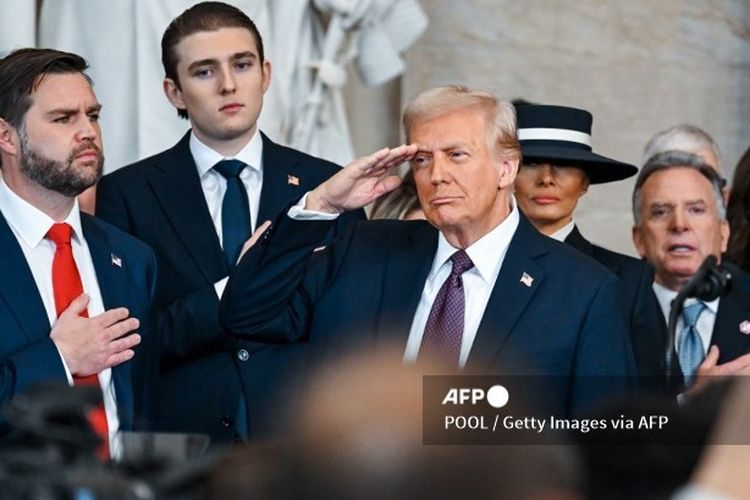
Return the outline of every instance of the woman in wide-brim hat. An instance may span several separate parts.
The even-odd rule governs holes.
[[[521,208],[538,230],[563,242],[574,230],[573,213],[581,196],[586,193],[589,185],[615,181],[627,178],[637,173],[637,167],[596,154],[592,150],[591,132],[592,116],[586,110],[560,106],[528,104],[517,106],[518,124],[518,134],[523,156],[523,165],[518,174],[516,185],[516,197]]]
[[[636,362],[642,381],[655,380],[646,376],[664,375],[663,346],[658,345],[656,331],[665,326],[652,291],[653,271],[647,264],[637,259],[596,246],[585,239],[575,225],[573,216],[578,201],[586,192],[590,184],[611,182],[627,178],[637,173],[635,166],[598,155],[592,151],[591,131],[592,117],[587,111],[570,107],[528,104],[517,106],[518,134],[523,156],[523,164],[519,170],[515,185],[515,195],[519,206],[530,221],[540,232],[566,243],[599,262],[619,276],[623,286],[623,308],[630,321],[631,335]]]

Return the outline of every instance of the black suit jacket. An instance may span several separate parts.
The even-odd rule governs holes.
[[[662,314],[653,292],[653,270],[648,263],[592,244],[582,236],[579,229],[576,226],[564,242],[599,262],[616,274],[623,284],[623,308],[629,320],[630,331],[636,363],[641,380],[646,386],[651,386],[656,377],[662,376],[665,370],[664,349],[654,349],[654,345],[660,339],[665,339]]]
[[[750,351],[750,334],[741,332],[740,325],[745,321],[750,321],[750,274],[743,271],[737,266],[725,261],[721,264],[732,274],[732,283],[731,288],[727,294],[721,297],[712,335],[711,344],[716,345],[720,351],[719,363],[725,363]]]
[[[346,236],[308,258],[330,223],[293,220],[282,215],[266,238],[247,253],[230,279],[222,301],[221,317],[226,328],[235,335],[267,342],[309,342],[311,355],[320,358],[344,349],[365,347],[386,339],[405,345],[411,325],[437,246],[438,233],[429,223],[379,220],[356,224]],[[627,376],[635,374],[625,317],[620,307],[619,280],[599,264],[564,245],[540,234],[522,217],[510,245],[481,322],[466,367],[473,372],[547,376],[552,395],[547,407],[560,414],[579,410],[610,392],[618,392],[629,384]],[[600,375],[619,375],[605,384],[586,384]]]
[[[105,176],[98,185],[96,210],[98,215],[152,246],[156,253],[159,269],[156,293],[157,318],[162,350],[157,427],[166,431],[207,433],[216,441],[232,440],[235,435],[234,423],[240,394],[244,391],[249,418],[248,427],[253,433],[261,433],[273,424],[274,416],[269,399],[279,384],[282,367],[295,357],[295,349],[284,349],[236,339],[225,334],[218,321],[219,300],[213,285],[228,275],[230,271],[208,210],[195,163],[189,150],[189,132],[172,148]],[[263,181],[257,221],[272,220],[281,209],[337,172],[337,165],[276,144],[263,135]],[[360,211],[340,220],[338,228],[353,219],[364,218],[364,212]]]
[[[150,311],[156,279],[155,259],[152,251],[145,245],[119,230],[85,213],[81,213],[82,228],[90,251],[100,289],[105,310],[120,307],[128,308],[130,315],[140,320],[141,344],[135,348],[136,354],[134,358],[113,368],[112,377],[115,390],[121,430],[143,429],[148,419],[150,397],[148,383],[153,374],[152,337],[149,328]],[[3,278],[0,282],[0,404],[4,404],[36,383],[42,381],[57,381],[66,385],[67,379],[60,355],[49,335],[51,329],[43,302],[24,254],[5,218],[0,215],[0,274]],[[0,434],[10,429],[0,413]],[[113,257],[119,257],[119,265],[115,265]]]

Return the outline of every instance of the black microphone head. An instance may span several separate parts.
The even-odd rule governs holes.
[[[708,256],[701,267],[701,276],[695,281],[693,286],[687,296],[696,298],[703,301],[712,301],[724,294],[728,292],[731,287],[731,273],[722,267],[716,264],[717,260],[715,256]]]

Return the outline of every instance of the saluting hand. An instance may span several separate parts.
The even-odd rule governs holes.
[[[387,174],[390,170],[413,158],[418,149],[416,145],[402,145],[392,149],[384,148],[368,156],[355,159],[335,175],[320,185],[308,195],[305,208],[309,210],[330,213],[340,213],[361,208],[367,205],[379,197],[399,186],[401,182],[400,176]]]

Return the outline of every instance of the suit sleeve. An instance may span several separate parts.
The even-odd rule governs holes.
[[[144,276],[144,287],[145,303],[142,315],[140,332],[142,339],[141,344],[136,353],[133,374],[133,384],[135,404],[134,411],[134,429],[141,430],[149,430],[155,415],[155,409],[159,369],[159,359],[161,350],[156,335],[155,315],[152,307],[156,286],[156,279],[157,271],[155,254],[150,250]]]
[[[603,279],[590,304],[578,338],[572,384],[569,413],[576,414],[587,409],[595,402],[623,395],[634,385],[635,365],[626,317],[621,305],[621,284],[615,276],[610,274]]]
[[[642,383],[647,385],[653,383],[654,376],[662,376],[665,372],[664,354],[666,346],[666,332],[663,327],[663,314],[658,304],[652,288],[653,278],[653,271],[651,267],[645,264],[642,265],[630,319],[631,333],[634,355],[638,373]]]
[[[57,380],[62,385],[67,385],[67,379],[59,352],[51,339],[46,338],[25,346],[19,350],[0,359],[0,406],[4,406],[16,395],[25,391],[36,383],[43,381]],[[0,434],[7,433],[10,429],[2,412],[0,412]]]
[[[205,344],[216,342],[221,332],[218,316],[219,301],[213,284],[206,285],[169,303],[159,303],[158,284],[154,296],[154,308],[152,312],[152,332],[163,356],[183,357],[202,348]],[[96,215],[126,232],[137,236],[136,229],[133,225],[128,203],[125,196],[119,188],[119,184],[105,176],[97,186]],[[156,279],[162,279],[162,274]]]
[[[261,241],[247,252],[230,278],[221,301],[220,318],[223,326],[231,334],[255,341],[271,343],[286,343],[302,341],[307,338],[310,322],[315,304],[335,275],[337,256],[344,253],[352,230],[352,226],[345,237],[336,240],[323,251],[314,252],[315,248],[322,244],[334,221],[299,221],[291,219],[284,212],[277,220]]]

